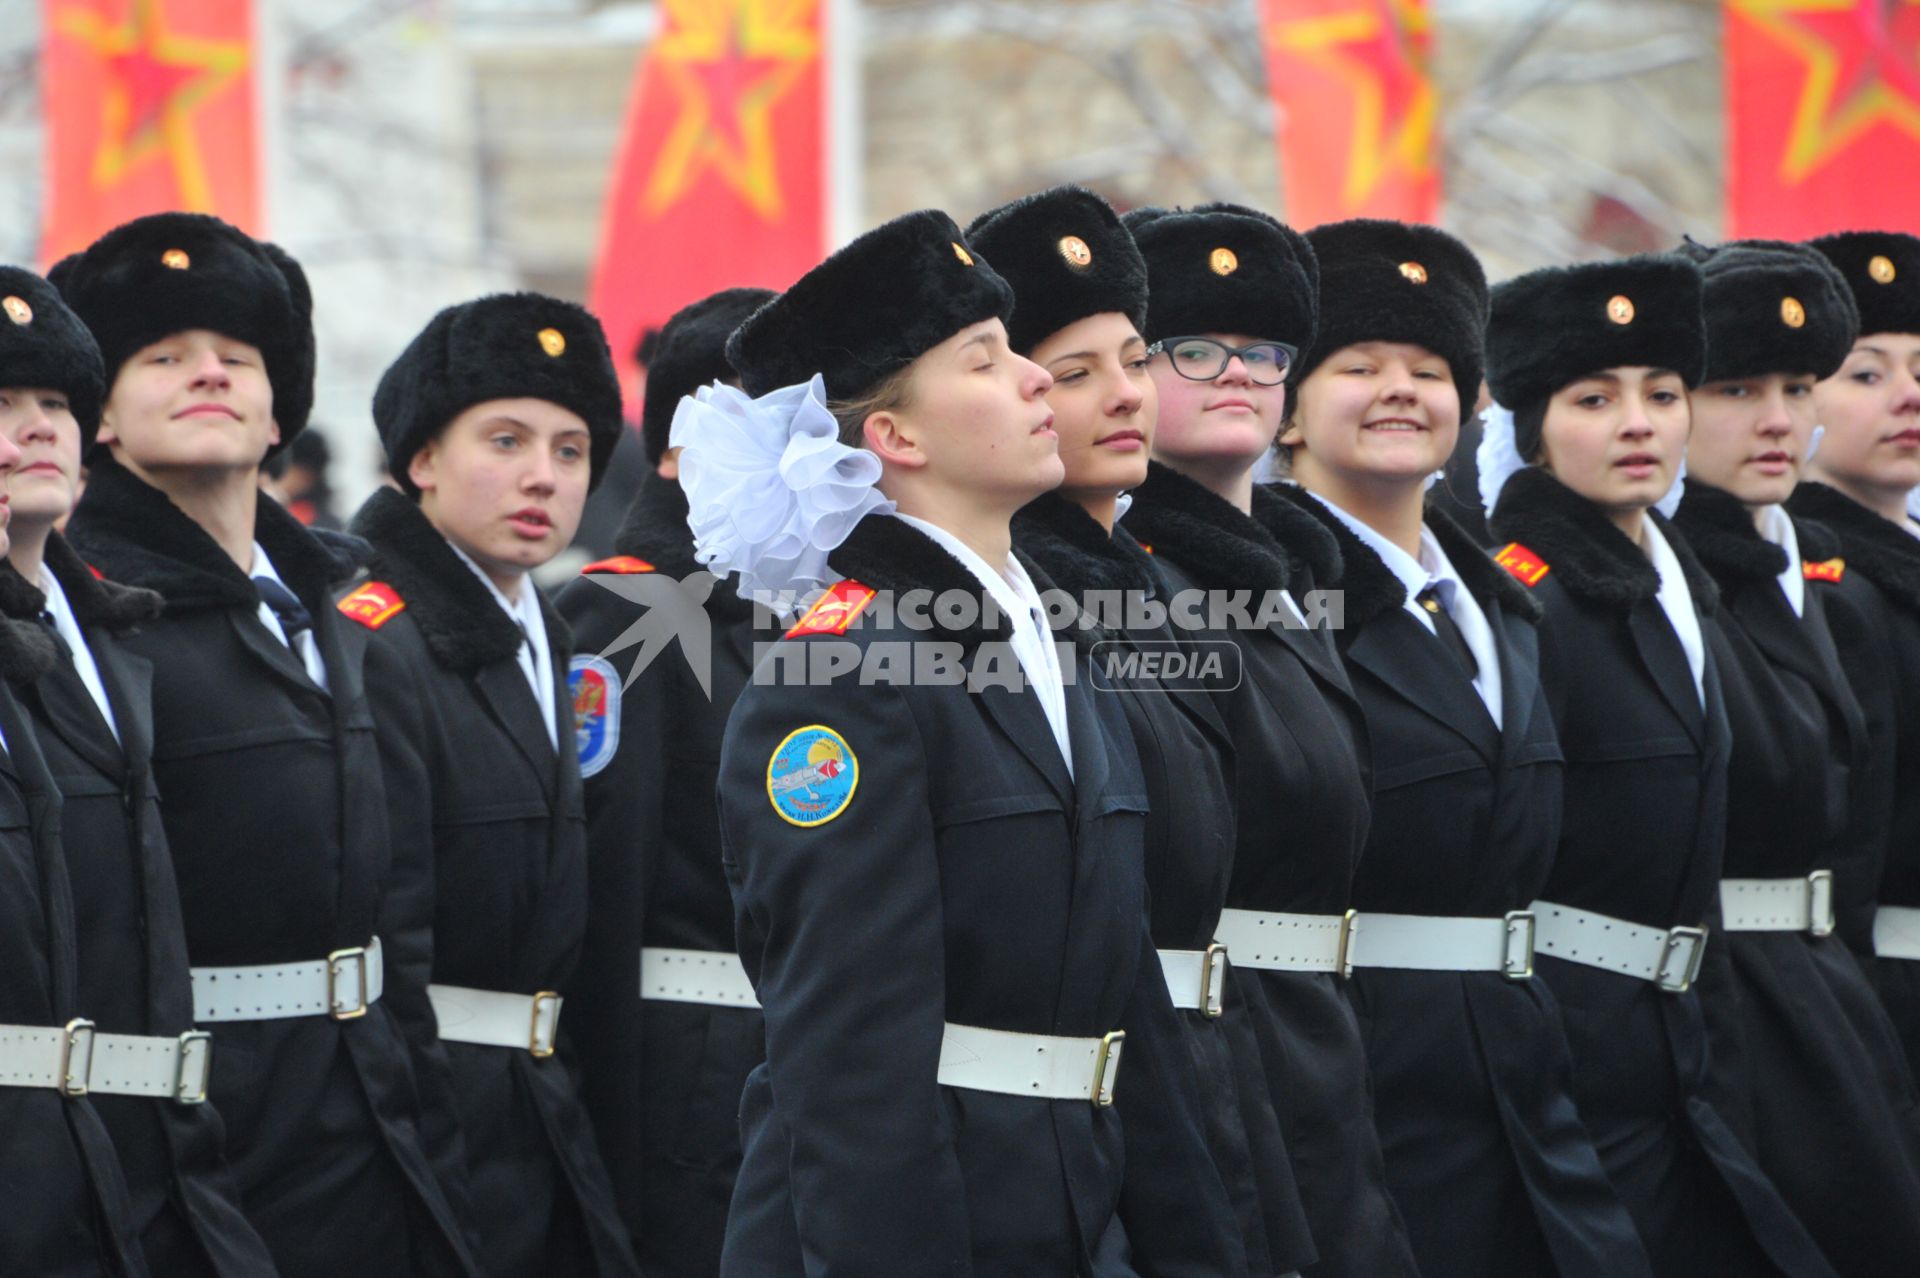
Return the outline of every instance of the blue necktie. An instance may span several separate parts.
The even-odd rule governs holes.
[[[256,576],[251,579],[262,600],[275,614],[284,630],[290,648],[299,634],[311,628],[312,622],[311,614],[295,595],[277,580],[266,576]]]

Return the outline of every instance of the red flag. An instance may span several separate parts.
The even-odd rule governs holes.
[[[41,255],[46,264],[86,246],[106,230],[136,216],[170,209],[213,213],[253,233],[260,223],[259,167],[256,138],[252,11],[248,0],[43,0],[45,42],[43,90],[47,145],[47,177]]]
[[[1290,223],[1302,228],[1357,216],[1428,222],[1436,219],[1439,199],[1437,98],[1430,70],[1431,27],[1426,0],[1261,0],[1261,23]]]
[[[633,351],[644,328],[659,325],[681,306],[730,285],[784,288],[820,260],[827,247],[825,0],[662,0],[659,32],[638,70],[616,174],[605,213],[591,296],[625,377],[631,376]]]
[[[1724,7],[1727,156],[1727,221],[1731,236],[1800,239],[1835,230],[1877,227],[1914,229],[1920,190],[1920,0],[1728,0]]]

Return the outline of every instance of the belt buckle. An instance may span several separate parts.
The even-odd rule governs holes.
[[[354,946],[332,952],[327,956],[327,994],[329,1014],[336,1021],[354,1020],[366,1016],[369,1009],[369,979],[367,946]],[[339,992],[339,980],[342,963],[351,960],[356,964],[358,1004],[342,1003]]]
[[[1341,917],[1336,955],[1335,974],[1344,981],[1352,976],[1353,965],[1351,957],[1352,943],[1358,931],[1358,913],[1356,909],[1348,908]]]
[[[1655,980],[1657,987],[1664,992],[1678,994],[1687,992],[1698,977],[1702,963],[1708,932],[1705,927],[1677,926],[1668,930]],[[1673,973],[1674,959],[1684,945],[1687,949],[1680,973],[1676,978]]]
[[[1833,875],[1830,870],[1823,869],[1810,872],[1807,877],[1809,888],[1809,921],[1808,932],[1815,937],[1824,937],[1832,934],[1835,925],[1834,908]]]
[[[535,1059],[545,1059],[553,1056],[557,1049],[557,1022],[561,996],[554,991],[541,991],[532,996],[528,1050]],[[544,1005],[549,1002],[553,1005],[553,1024],[542,1047],[542,1026]]]
[[[178,1037],[178,1046],[173,1093],[173,1100],[180,1105],[201,1105],[207,1102],[210,1082],[212,1051],[212,1033],[205,1031],[194,1030],[181,1033]],[[187,1073],[187,1062],[194,1043],[205,1044],[197,1087],[190,1088]]]
[[[1100,1040],[1094,1062],[1090,1100],[1097,1107],[1110,1107],[1114,1104],[1115,1082],[1126,1034],[1122,1029],[1106,1033]]]
[[[1534,974],[1536,918],[1531,910],[1516,910],[1504,914],[1505,944],[1501,972],[1508,979],[1514,981],[1529,981]],[[1516,946],[1516,938],[1524,939]]]
[[[76,1017],[65,1024],[62,1031],[56,1086],[61,1095],[71,1098],[88,1096],[96,1030],[95,1023],[89,1019]],[[84,1042],[84,1060],[77,1072],[74,1067],[76,1052]]]
[[[1228,947],[1214,942],[1204,950],[1200,984],[1199,1001],[1201,1013],[1210,1018],[1219,1018],[1223,1013],[1224,982],[1227,963]]]

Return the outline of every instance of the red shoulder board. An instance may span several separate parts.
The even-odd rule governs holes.
[[[101,570],[90,564],[86,566],[96,580],[104,581],[105,577]]]
[[[1839,582],[1843,579],[1845,568],[1845,559],[1836,557],[1823,561],[1803,561],[1803,575],[1806,580]]]
[[[404,600],[386,583],[370,582],[342,599],[337,606],[342,614],[370,629],[377,630],[406,607]]]
[[[1538,585],[1551,570],[1549,565],[1535,553],[1520,543],[1516,542],[1509,544],[1496,553],[1494,557],[1496,563],[1507,570],[1513,577],[1530,588]]]
[[[653,565],[637,557],[622,555],[600,560],[589,564],[581,569],[581,574],[606,573],[632,574],[656,572]]]
[[[1142,551],[1150,555],[1155,553],[1152,545],[1142,542],[1137,543]]]
[[[787,638],[816,634],[843,634],[871,602],[877,592],[854,580],[848,579],[838,583],[820,597],[786,634]]]

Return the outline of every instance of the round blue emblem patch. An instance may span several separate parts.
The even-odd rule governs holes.
[[[782,819],[799,827],[813,827],[829,822],[844,812],[857,789],[859,768],[856,757],[843,737],[830,728],[813,724],[790,733],[774,750],[768,764],[767,785],[770,802]]]
[[[612,665],[600,656],[582,655],[572,659],[568,677],[573,702],[577,751],[583,778],[590,778],[605,768],[617,749],[620,734],[621,682]]]

